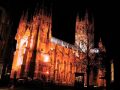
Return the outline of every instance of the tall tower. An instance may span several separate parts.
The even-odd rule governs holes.
[[[25,51],[26,45],[27,47],[27,42],[29,35],[29,31],[27,30],[26,32],[27,22],[27,18],[23,15],[25,14],[23,14],[20,20],[19,27],[18,25],[17,33],[15,37],[16,42],[17,40],[16,51],[14,53],[13,61],[11,73],[11,78],[15,77],[14,76],[15,73],[17,76],[18,79],[19,77],[21,68],[22,62],[23,64],[23,59]]]
[[[87,11],[83,20],[82,18],[81,21],[79,17],[77,14],[76,21],[75,38],[75,46],[79,47],[80,48],[82,52],[86,52],[87,50],[87,44],[89,44],[89,49],[93,47],[94,35],[93,30],[94,32],[94,27],[93,29],[94,25],[93,27],[94,24],[89,22],[88,15]],[[89,38],[89,42],[88,40]]]
[[[42,63],[44,58],[45,59],[48,54],[47,55],[49,48],[49,42],[51,38],[51,26],[52,21],[51,19],[51,15],[47,15],[43,10],[42,8],[40,11],[35,13],[35,14],[29,23],[27,20],[27,14],[22,16],[17,31],[15,38],[17,40],[16,51],[14,52],[14,56],[12,68],[11,73],[11,78],[14,78],[15,73],[17,77],[17,78],[26,77],[36,78],[40,78],[40,76],[45,70],[46,66],[41,65],[41,61]],[[43,67],[40,67],[41,66]]]

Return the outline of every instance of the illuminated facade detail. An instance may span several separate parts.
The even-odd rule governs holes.
[[[88,45],[90,50],[91,49],[94,47],[93,41],[94,43],[94,21],[92,21],[92,23],[89,22],[88,17],[88,13],[86,13],[84,19],[82,19],[80,20],[79,16],[77,16],[76,21],[76,28],[75,32],[76,30],[75,35],[75,45],[79,47],[79,49],[80,47],[83,52],[87,52],[87,45]]]
[[[111,82],[114,82],[114,64],[112,59],[111,64]]]
[[[46,15],[44,12],[40,12],[35,15],[34,15],[32,20],[28,23],[26,16],[24,19],[24,16],[21,18],[17,32],[15,39],[17,40],[16,50],[14,54],[14,58],[10,77],[13,78],[16,71],[17,73],[17,78],[26,78],[30,77],[33,79],[37,79],[46,81],[51,80],[55,82],[56,83],[67,85],[73,85],[75,80],[75,73],[84,73],[84,85],[86,85],[87,81],[87,72],[86,74],[87,66],[87,60],[86,56],[87,48],[87,44],[89,44],[89,49],[93,48],[94,46],[94,29],[93,27],[94,23],[89,23],[88,18],[87,13],[84,19],[85,20],[80,21],[77,16],[76,23],[75,41],[75,45],[72,45],[56,38],[51,35],[52,18],[50,15]],[[91,78],[90,83],[94,81],[93,79],[93,69],[91,66],[91,75],[90,73]],[[94,60],[94,56],[92,59],[91,57],[91,62],[95,61]],[[93,62],[90,64],[94,66]],[[89,38],[89,42],[87,42],[88,40]]]

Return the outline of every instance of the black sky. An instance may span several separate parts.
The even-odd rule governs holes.
[[[116,43],[116,39],[118,39],[118,33],[116,20],[118,20],[118,11],[116,4],[112,2],[106,2],[99,0],[101,1],[95,0],[97,1],[89,0],[67,0],[1,0],[0,2],[0,6],[4,6],[11,17],[13,21],[14,25],[13,32],[12,32],[14,36],[16,32],[18,26],[19,20],[23,12],[24,11],[28,10],[29,16],[34,13],[35,8],[37,5],[38,2],[40,6],[44,1],[45,6],[49,7],[52,6],[52,10],[53,22],[52,31],[53,36],[54,36],[65,41],[73,44],[74,43],[75,21],[77,12],[79,12],[81,17],[83,17],[85,13],[86,9],[87,9],[91,17],[92,16],[93,16],[95,21],[95,46],[96,48],[100,37],[102,38],[103,42],[110,54],[111,55],[116,56],[119,47],[118,42],[118,40]]]

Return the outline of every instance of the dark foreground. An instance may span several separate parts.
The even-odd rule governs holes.
[[[107,90],[105,88],[101,87],[92,87],[92,86],[88,88],[87,87],[83,87],[79,85],[73,86],[75,87],[71,86],[67,86],[57,85],[51,82],[47,83],[42,82],[38,80],[34,80],[36,81],[26,81],[28,82],[22,81],[18,81],[14,83],[10,82],[8,83],[4,83],[4,81],[0,82],[0,90]]]

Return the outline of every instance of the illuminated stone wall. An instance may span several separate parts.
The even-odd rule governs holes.
[[[93,48],[94,35],[93,30],[93,23],[91,24],[89,23],[87,15],[83,21],[80,21],[77,16],[76,23],[75,43],[75,45],[72,45],[68,43],[58,39],[54,37],[52,37],[51,32],[52,32],[51,28],[52,24],[52,19],[51,15],[46,15],[43,11],[35,14],[30,22],[27,21],[27,16],[25,15],[23,15],[20,21],[19,25],[15,38],[17,41],[16,50],[14,53],[14,58],[11,73],[11,78],[13,78],[15,73],[17,73],[17,78],[27,78],[29,77],[33,79],[37,79],[46,81],[51,80],[55,82],[55,83],[67,85],[73,85],[75,80],[75,73],[84,73],[85,76],[84,81],[84,85],[86,85],[87,81],[87,72],[86,74],[87,66],[87,60],[86,56],[88,40],[87,41],[88,37],[89,37],[89,48]],[[92,70],[90,75],[91,77],[90,83],[93,82],[93,73]],[[89,30],[88,34],[86,30]],[[83,46],[82,44],[83,41]]]
[[[94,46],[94,20],[91,21],[93,22],[89,22],[88,15],[88,14],[86,11],[85,17],[80,19],[78,14],[77,18],[76,16],[76,22],[75,37],[75,45],[79,47],[80,49],[81,47],[82,52],[87,52],[87,46],[88,44],[88,49],[92,49]]]

